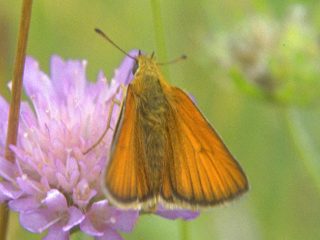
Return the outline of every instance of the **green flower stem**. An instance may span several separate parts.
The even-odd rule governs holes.
[[[295,109],[285,109],[284,112],[285,121],[288,128],[288,131],[293,141],[295,147],[305,168],[316,185],[320,193],[320,155],[316,150],[313,143],[308,134],[305,130],[301,121],[298,111]]]
[[[165,38],[164,28],[163,26],[161,14],[160,1],[156,0],[151,0],[150,2],[151,4],[153,20],[155,30],[155,34],[157,47],[157,54],[161,60],[162,61],[167,61],[166,47]],[[181,220],[180,227],[180,236],[181,240],[188,240],[189,238],[187,223],[186,221]],[[167,77],[169,77],[169,74],[167,68],[165,71]]]
[[[5,158],[13,163],[15,161],[15,157],[13,152],[9,148],[10,145],[15,145],[17,141],[17,138],[19,122],[20,106],[22,90],[22,83],[26,52],[27,42],[28,36],[31,17],[32,7],[32,0],[24,0],[23,2],[22,9],[18,39],[16,56],[14,66],[13,78],[12,93],[9,114],[8,127],[6,143],[5,154]],[[6,238],[9,218],[9,213],[8,209],[4,203],[0,207],[0,240],[5,240]]]
[[[161,12],[160,1],[158,0],[150,0],[152,12],[156,40],[157,48],[156,57],[157,55],[160,60],[160,61],[164,62],[168,60],[167,55],[166,45],[165,38],[165,34],[163,25]],[[168,73],[167,69],[165,71],[168,78]]]
[[[183,240],[189,240],[188,222],[184,220],[181,220],[180,225],[180,239]]]

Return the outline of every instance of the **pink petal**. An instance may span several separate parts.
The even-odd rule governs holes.
[[[0,190],[0,204],[1,204],[8,200],[9,199],[6,195],[1,192],[1,188]]]
[[[27,196],[15,200],[11,200],[9,203],[10,208],[14,211],[22,212],[36,209],[41,205],[40,200],[37,199],[33,196]]]
[[[162,217],[174,220],[174,219],[181,218],[185,220],[192,220],[198,217],[200,213],[196,211],[187,210],[181,209],[169,210],[171,209],[166,209],[161,205],[158,206],[157,215],[163,216]]]
[[[110,207],[109,210],[110,221],[109,225],[114,229],[123,231],[124,232],[131,232],[139,216],[139,212],[138,211],[130,210],[120,210],[116,208],[112,207]]]
[[[135,223],[139,215],[138,211],[130,211],[120,210],[109,206],[107,200],[101,200],[103,201],[96,202],[92,205],[90,210],[87,212],[85,220],[81,226],[81,229],[92,232],[90,234],[99,234],[103,233],[106,229],[111,227],[113,229],[128,232],[132,230]]]
[[[4,181],[0,182],[0,202],[2,202],[11,199],[16,199],[20,197],[23,193],[21,190],[16,187],[11,183],[9,182]]]
[[[40,112],[48,109],[48,107],[55,101],[51,101],[55,98],[52,87],[51,82],[47,75],[40,70],[38,62],[31,57],[27,57],[25,64],[24,83],[24,87],[27,94],[32,100],[38,117]]]
[[[114,230],[110,228],[109,228],[105,230],[103,236],[96,237],[96,240],[123,240],[123,239],[119,233]]]
[[[67,202],[65,197],[62,193],[55,189],[51,189],[53,190],[48,191],[46,198],[43,201],[44,205],[45,203],[46,205],[50,211],[55,212],[62,212],[67,209]]]
[[[0,107],[1,111],[0,118],[0,146],[3,148],[5,145],[7,129],[7,125],[9,109],[9,105],[7,101],[0,95]]]
[[[35,115],[29,104],[30,103],[24,102],[21,103],[20,118],[20,123],[21,129],[22,127],[24,131],[32,130],[33,127],[37,127],[37,120]],[[18,134],[24,135],[24,134],[23,130],[21,134],[21,132]]]
[[[44,187],[38,182],[28,178],[28,176],[24,174],[20,177],[17,178],[16,181],[20,189],[24,191],[26,193],[30,195],[45,195],[44,191],[45,190],[40,188]]]
[[[72,190],[73,186],[70,184],[69,179],[67,179],[65,175],[59,172],[56,173],[56,178],[58,181],[59,186],[60,186],[68,192],[69,192]]]
[[[104,232],[103,229],[99,230],[93,225],[93,220],[87,217],[81,222],[80,227],[81,231],[82,231],[88,234],[88,235],[95,236],[103,236]]]
[[[16,177],[17,168],[16,167],[13,163],[0,156],[0,176],[5,179],[9,181],[14,182]]]
[[[86,78],[85,74],[86,66],[87,65],[86,61],[79,61],[73,60],[65,61],[58,56],[53,56],[51,59],[51,74],[52,82],[59,98],[63,99],[67,99],[69,95],[75,97],[83,94],[84,89],[86,82]]]
[[[20,222],[22,226],[26,229],[31,232],[37,233],[41,233],[42,232],[52,225],[56,223],[56,221],[52,221],[49,216],[49,212],[43,209],[39,210],[38,208],[38,210],[25,212],[21,212],[20,215]]]
[[[43,239],[44,240],[68,240],[69,238],[69,232],[63,231],[61,227],[62,226],[57,225],[53,225],[53,226],[49,228],[48,233]]]
[[[117,68],[115,72],[114,79],[115,79],[121,83],[127,85],[132,81],[133,77],[132,69],[135,62],[135,60],[129,57],[125,57],[118,69]],[[130,56],[135,57],[138,55],[138,50],[133,50],[129,52],[129,54]]]
[[[87,93],[90,97],[91,98],[95,100],[95,102],[104,102],[106,98],[107,95],[111,95],[109,93],[109,91],[103,91],[103,89],[107,89],[108,87],[107,79],[102,71],[101,70],[98,74],[97,78],[97,82],[93,84],[91,83],[89,83],[86,91],[87,91]]]
[[[75,203],[79,206],[81,207],[85,207],[94,196],[96,196],[97,192],[95,189],[91,188],[87,180],[86,179],[82,179],[77,185],[74,190],[72,194],[72,198]]]
[[[77,208],[75,207],[71,207],[68,209],[69,217],[67,224],[63,227],[63,231],[68,231],[73,227],[79,224],[83,221],[85,217],[81,211]]]

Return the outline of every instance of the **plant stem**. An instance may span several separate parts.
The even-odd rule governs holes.
[[[180,227],[180,239],[183,240],[188,240],[189,238],[188,223],[187,221],[183,220],[181,220]]]
[[[305,168],[313,180],[320,193],[320,155],[316,150],[313,143],[308,134],[304,128],[299,116],[299,113],[294,109],[285,109],[284,111],[285,121],[287,125],[289,133],[293,141],[295,147]]]
[[[17,137],[19,122],[20,106],[22,91],[22,83],[26,52],[27,42],[30,23],[32,6],[32,0],[24,0],[23,2],[19,33],[18,40],[17,50],[14,67],[13,77],[12,92],[10,108],[9,114],[8,129],[6,143],[6,147],[5,156],[7,160],[14,162],[14,156],[13,152],[9,148],[10,145],[15,145],[17,141]]]
[[[156,55],[158,55],[160,59],[160,61],[164,61],[162,62],[168,61],[166,48],[165,35],[162,19],[161,11],[160,2],[159,0],[150,0],[151,4],[153,20],[155,32],[156,42],[157,47],[157,51]],[[166,71],[167,75],[168,75],[167,69]]]
[[[155,30],[155,34],[158,53],[159,58],[160,57],[161,61],[168,61],[167,55],[164,29],[162,21],[161,12],[160,2],[157,0],[150,0],[151,4],[153,20]],[[180,227],[179,226],[180,232],[180,239],[183,240],[188,240],[189,238],[188,231],[187,222],[183,220],[181,220]],[[167,77],[169,77],[169,73],[167,69],[165,71]]]
[[[24,0],[23,2],[20,23],[16,55],[15,59],[13,75],[12,93],[9,114],[8,126],[6,143],[5,154],[5,158],[9,161],[14,162],[15,158],[14,154],[10,149],[10,145],[16,145],[17,141],[17,137],[19,124],[20,106],[22,90],[22,83],[26,52],[27,43],[32,9],[32,0]],[[0,207],[0,240],[5,240],[6,238],[9,218],[9,212],[7,206],[3,203]]]

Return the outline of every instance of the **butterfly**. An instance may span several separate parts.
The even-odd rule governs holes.
[[[154,212],[159,204],[169,209],[182,208],[194,210],[205,207],[210,207],[233,199],[248,190],[248,180],[242,168],[229,151],[217,133],[200,111],[188,94],[179,88],[172,86],[166,82],[160,70],[159,65],[154,58],[154,54],[148,56],[140,53],[135,57],[129,55],[135,62],[132,69],[134,76],[132,81],[127,87],[120,114],[114,133],[109,162],[104,172],[102,180],[103,189],[108,200],[117,207],[128,209],[136,209]],[[100,30],[95,30],[109,40]]]

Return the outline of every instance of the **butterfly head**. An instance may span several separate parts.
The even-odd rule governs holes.
[[[147,55],[143,54],[139,49],[139,52],[137,56],[135,57],[135,61],[132,69],[132,73],[135,75],[137,75],[141,73],[142,72],[146,74],[157,74],[158,70],[158,65],[154,57],[154,53],[153,51],[151,55]]]

